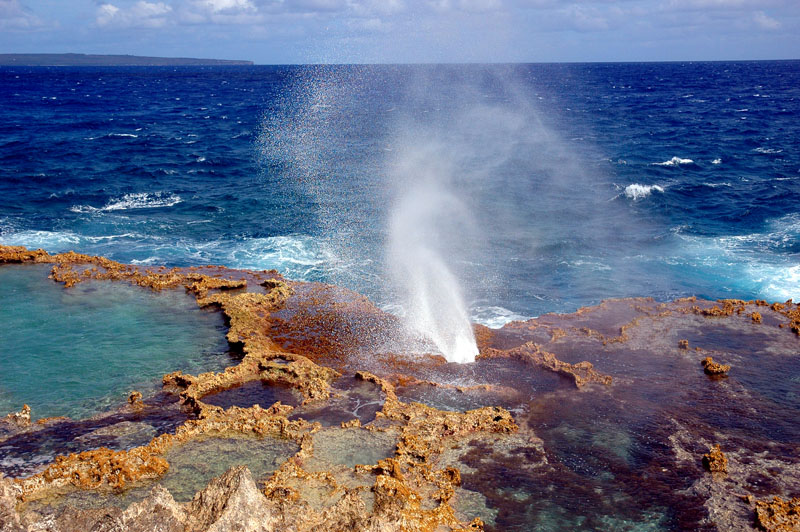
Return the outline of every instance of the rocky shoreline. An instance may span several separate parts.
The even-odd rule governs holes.
[[[409,335],[397,321],[358,294],[334,286],[289,281],[275,271],[245,271],[216,266],[172,269],[121,264],[102,257],[0,246],[0,263],[52,263],[51,278],[68,288],[82,282],[127,282],[152,290],[185,289],[201,306],[219,308],[229,324],[227,341],[242,354],[240,362],[217,373],[164,375],[163,386],[187,420],[143,444],[119,449],[100,447],[63,455],[33,475],[0,479],[0,530],[153,530],[156,524],[163,530],[501,530],[533,506],[532,485],[540,498],[547,499],[546,481],[580,482],[550,441],[546,420],[562,405],[592,401],[623,409],[649,408],[675,401],[675,405],[705,386],[694,410],[663,406],[671,415],[650,432],[664,451],[634,467],[642,458],[629,458],[612,483],[629,496],[625,473],[645,484],[649,494],[668,493],[688,509],[670,510],[671,528],[688,524],[700,529],[800,530],[800,435],[786,428],[798,403],[791,390],[777,399],[761,393],[766,372],[792,371],[798,365],[800,306],[792,302],[679,300],[662,304],[649,299],[614,300],[567,315],[549,315],[494,330],[475,325],[480,352],[476,366],[497,372],[497,377],[465,378],[468,369],[435,356],[400,352]],[[234,466],[201,487],[190,501],[180,503],[159,482],[173,466],[168,459],[190,444],[237,437],[282,442],[295,446],[268,475],[257,479],[246,466]],[[297,403],[214,405],[210,399],[258,382],[288,390]],[[0,420],[0,446],[71,421],[62,419],[32,420],[29,408]],[[773,421],[781,429],[758,435],[754,422],[774,423],[764,409],[789,404]],[[374,405],[364,416],[331,411],[347,401]],[[135,488],[150,492],[129,504],[113,504],[114,497]],[[120,411],[135,413],[149,408],[134,392]],[[746,346],[757,341],[764,367],[753,369]],[[516,483],[529,491],[509,496]],[[342,456],[363,447],[374,452]],[[597,444],[616,452],[623,446]]]

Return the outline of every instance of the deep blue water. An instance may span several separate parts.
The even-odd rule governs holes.
[[[219,264],[250,268],[277,268],[292,278],[336,282],[363,292],[381,304],[393,309],[394,291],[387,283],[385,241],[397,198],[443,206],[434,226],[438,249],[461,281],[474,318],[493,325],[511,317],[572,310],[608,297],[649,296],[665,299],[688,295],[771,299],[800,298],[800,61],[782,62],[413,66],[141,68],[0,68],[0,242],[56,251],[73,249],[135,263],[178,265]],[[419,183],[436,184],[433,196]]]

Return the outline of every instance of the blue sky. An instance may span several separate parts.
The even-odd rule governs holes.
[[[0,0],[0,53],[66,52],[247,59],[263,64],[325,62],[529,62],[766,59],[800,58],[800,0],[300,0]]]

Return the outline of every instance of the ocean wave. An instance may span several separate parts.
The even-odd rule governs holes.
[[[695,162],[691,159],[674,156],[670,159],[666,161],[660,162],[652,163],[652,165],[661,166],[676,166],[692,164]]]
[[[233,243],[228,241],[213,243],[207,249],[218,249],[228,264],[234,267],[250,269],[276,269],[291,279],[303,281],[326,279],[338,265],[339,261],[335,255],[322,241],[307,235],[286,235],[248,239]]]
[[[103,138],[138,138],[139,135],[128,133],[108,133],[108,134],[91,137],[86,137],[85,140],[97,140]]]
[[[757,153],[764,154],[777,154],[782,153],[783,149],[766,148],[762,147],[758,147],[753,150]]]
[[[0,235],[0,242],[6,245],[17,245],[35,249],[41,248],[51,252],[62,252],[74,248],[78,248],[90,250],[94,249],[93,245],[112,243],[119,240],[138,241],[145,237],[137,233],[129,233],[105,235],[83,235],[68,231],[21,230],[23,231],[9,231]]]
[[[513,321],[525,321],[531,318],[514,312],[508,309],[498,306],[480,306],[472,308],[470,317],[472,321],[493,329],[497,329]]]
[[[107,204],[102,207],[95,207],[88,205],[75,205],[70,207],[70,211],[77,213],[85,213],[102,212],[148,208],[152,208],[171,207],[183,201],[177,194],[157,192],[155,193],[134,193],[126,194],[121,197],[110,200]]]
[[[681,255],[668,258],[666,262],[684,268],[689,267],[698,274],[715,280],[715,285],[724,287],[737,297],[757,298],[772,301],[784,301],[789,298],[800,299],[800,266],[797,262],[795,249],[800,238],[800,215],[793,214],[772,221],[764,231],[746,234],[715,237],[709,237],[685,234],[682,230],[676,230],[676,234],[681,240]]]
[[[654,192],[664,193],[664,188],[658,185],[644,185],[636,183],[627,186],[624,190],[624,195],[629,198],[635,201],[648,197]]]
[[[66,246],[78,246],[82,241],[81,236],[73,232],[63,231],[27,230],[17,231],[4,233],[0,238],[3,244],[14,246],[24,246],[30,249],[37,249],[41,248],[47,251],[52,251],[59,252],[67,250]]]
[[[720,158],[716,158],[711,161],[711,164],[718,165],[722,163],[722,159]]]

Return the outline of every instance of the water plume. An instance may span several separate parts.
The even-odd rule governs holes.
[[[410,327],[434,343],[448,361],[463,363],[474,361],[478,351],[460,284],[449,263],[444,250],[454,244],[470,224],[469,212],[449,185],[452,168],[448,163],[446,147],[429,140],[400,150],[389,173],[393,183],[399,184],[389,221],[388,252],[388,269],[405,307],[407,321]]]

